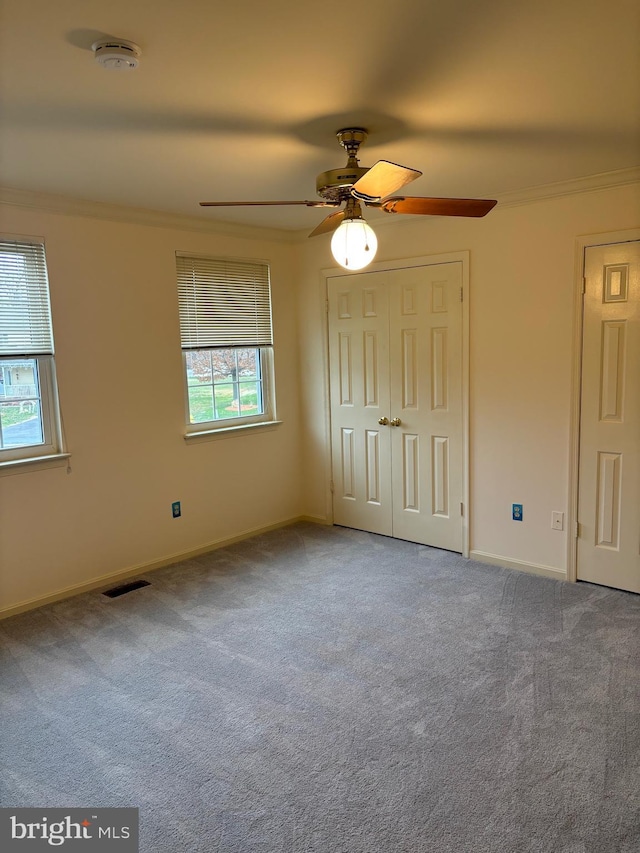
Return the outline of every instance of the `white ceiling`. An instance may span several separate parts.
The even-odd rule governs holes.
[[[635,0],[369,0],[355,5],[331,0],[313,3],[288,0],[3,0],[0,52],[0,79],[4,106],[0,130],[1,184],[9,187],[224,220],[289,229],[313,228],[328,211],[303,208],[249,208],[212,211],[197,207],[200,200],[314,199],[316,174],[347,162],[334,133],[344,126],[365,126],[371,135],[361,154],[361,166],[385,158],[420,170],[425,174],[408,188],[413,195],[492,197],[518,189],[637,166],[640,162],[640,4]],[[96,64],[90,46],[100,36],[127,38],[142,46],[141,66],[134,72],[107,71]]]

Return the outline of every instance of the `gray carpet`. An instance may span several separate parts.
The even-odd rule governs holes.
[[[468,562],[453,554],[356,531],[299,524],[145,576],[153,585],[112,600],[93,592],[0,623],[2,708],[1,735],[3,806],[140,806],[142,852],[149,853],[579,853],[637,853],[640,849],[640,597],[595,586],[569,584]]]

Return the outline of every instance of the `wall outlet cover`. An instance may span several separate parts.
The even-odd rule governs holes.
[[[523,521],[523,505],[514,503],[512,506],[512,520],[517,521]]]

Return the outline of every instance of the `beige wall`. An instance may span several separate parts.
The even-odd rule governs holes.
[[[7,205],[1,209],[0,232],[45,237],[49,267],[59,386],[71,469],[26,470],[0,477],[0,610],[197,549],[303,515],[330,521],[323,270],[332,266],[327,237],[293,243],[134,224],[43,212]],[[470,249],[470,341],[471,549],[476,552],[565,572],[568,534],[550,530],[551,510],[568,510],[570,402],[576,237],[627,228],[640,224],[640,196],[636,185],[493,210],[484,220],[424,219],[374,220],[380,243],[378,262]],[[184,403],[179,342],[174,254],[176,250],[269,260],[272,273],[278,413],[284,424],[272,430],[187,445],[183,438]],[[524,503],[525,522],[510,521],[510,503]],[[170,509],[172,500],[182,501],[183,517],[174,521]]]
[[[29,469],[0,476],[0,610],[141,565],[178,555],[259,528],[297,517],[300,513],[299,424],[294,255],[289,243],[223,236],[41,212],[4,205],[0,222],[0,232],[44,237],[46,241],[60,398],[71,468]],[[271,264],[279,426],[270,430],[197,443],[184,441],[184,402],[175,270],[175,250],[266,259]],[[182,501],[182,519],[172,519],[171,502]]]
[[[568,534],[550,529],[552,510],[568,511],[570,416],[575,279],[576,238],[581,235],[635,227],[640,223],[640,193],[636,185],[496,209],[483,220],[399,218],[392,221],[372,220],[380,241],[376,261],[395,260],[470,249],[470,550],[509,561],[566,572]],[[300,298],[301,359],[305,380],[302,386],[303,432],[305,439],[305,513],[324,519],[330,514],[327,470],[326,375],[322,368],[325,352],[322,268],[331,267],[328,243],[319,237],[299,247],[301,269],[305,271]],[[511,503],[524,504],[524,522],[511,522]]]

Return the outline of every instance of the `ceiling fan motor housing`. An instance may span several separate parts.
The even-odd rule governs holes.
[[[318,175],[316,182],[316,188],[318,195],[326,200],[340,202],[350,197],[350,189],[361,177],[369,171],[369,167],[352,166],[348,165],[340,169],[329,170]]]

